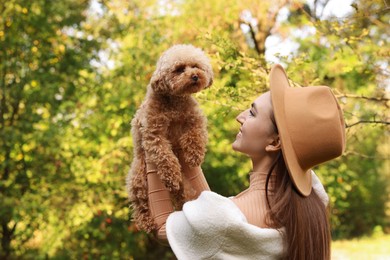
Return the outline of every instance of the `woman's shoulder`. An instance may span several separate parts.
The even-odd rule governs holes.
[[[325,190],[323,185],[318,177],[312,169],[311,173],[312,179],[312,187],[313,189],[319,197],[326,207],[329,203],[329,197]]]
[[[167,233],[169,242],[178,259],[200,259],[199,254],[204,256],[204,258],[227,258],[231,257],[238,258],[257,257],[260,255],[276,256],[281,254],[282,250],[282,232],[275,229],[260,228],[249,224],[243,214],[233,201],[212,191],[203,191],[198,199],[185,203],[182,211],[172,213],[168,219],[167,224]]]

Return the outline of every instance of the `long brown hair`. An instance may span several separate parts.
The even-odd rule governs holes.
[[[271,168],[267,176],[266,187],[266,196],[268,207],[267,223],[270,227],[277,228],[285,228],[284,238],[285,246],[285,259],[295,259],[299,260],[308,259],[330,259],[330,244],[331,238],[328,214],[326,207],[313,189],[308,197],[301,196],[294,186],[290,177],[281,150],[278,156]],[[271,175],[274,170],[276,174],[275,184],[271,189],[272,195],[269,196],[269,182]]]

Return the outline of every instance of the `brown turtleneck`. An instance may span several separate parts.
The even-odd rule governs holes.
[[[265,219],[267,211],[267,206],[265,188],[267,173],[255,172],[250,173],[250,184],[249,188],[232,198],[232,200],[239,208],[246,217],[248,222],[253,225],[264,228],[267,227],[265,223]],[[273,175],[272,175],[269,182],[269,190],[272,188],[275,180]],[[272,192],[268,191],[269,196],[272,196]]]

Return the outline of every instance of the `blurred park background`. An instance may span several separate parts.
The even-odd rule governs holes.
[[[203,168],[212,190],[227,196],[235,195],[247,186],[250,163],[246,157],[232,151],[231,145],[240,126],[234,120],[240,111],[247,108],[257,95],[267,90],[267,74],[272,63],[283,63],[294,85],[330,85],[344,110],[347,127],[347,147],[343,156],[315,169],[330,196],[334,259],[390,259],[390,176],[389,107],[390,5],[387,0],[296,0],[205,0],[0,0],[0,255],[0,259],[174,259],[170,248],[161,245],[133,225],[125,188],[125,177],[132,159],[132,139],[130,135],[130,121],[142,101],[157,59],[164,50],[176,43],[189,43],[202,48],[211,58],[215,74],[214,86],[196,96],[208,120],[209,144]]]

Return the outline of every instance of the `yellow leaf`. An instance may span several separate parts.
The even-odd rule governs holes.
[[[65,51],[65,47],[62,43],[61,46],[60,44],[58,48],[61,53],[64,53]]]
[[[116,136],[118,132],[116,129],[111,129],[110,133],[112,136]]]
[[[19,153],[16,157],[16,160],[19,161],[23,159],[23,154]]]

